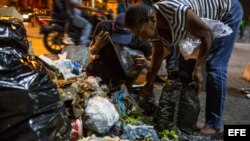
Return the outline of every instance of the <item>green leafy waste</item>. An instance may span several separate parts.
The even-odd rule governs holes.
[[[124,122],[128,124],[137,125],[141,124],[142,123],[150,125],[151,125],[155,124],[152,122],[152,118],[150,117],[144,116],[141,112],[137,111],[131,111],[125,115],[124,113]]]
[[[161,138],[161,141],[178,141],[179,139],[179,137],[176,131],[174,130],[165,130],[167,129],[164,130],[161,132],[159,134]]]
[[[141,113],[136,111],[133,111],[127,115],[125,115],[124,122],[128,124],[137,125],[139,125],[141,122],[140,123],[142,115]]]

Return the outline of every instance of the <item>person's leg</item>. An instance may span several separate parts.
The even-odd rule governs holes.
[[[81,35],[80,42],[83,47],[87,47],[87,46],[89,42],[89,38],[91,34],[92,30],[92,26],[90,22],[87,20],[83,18],[82,19],[83,24],[84,22],[84,26],[83,26]]]
[[[68,34],[69,28],[69,23],[71,22],[67,21],[66,20],[64,27],[64,35],[63,42],[68,45],[71,45],[75,43],[71,40],[71,39]]]
[[[221,128],[222,120],[222,116],[224,109],[224,103],[227,91],[227,70],[228,64],[234,45],[237,34],[239,30],[240,23],[242,15],[242,11],[240,10],[241,6],[234,4],[236,5],[233,5],[238,7],[233,7],[232,10],[237,10],[237,13],[236,11],[232,11],[232,12],[236,12],[232,15],[231,15],[229,20],[225,19],[225,23],[229,25],[232,29],[233,33],[227,36],[221,38],[215,39],[212,46],[207,60],[206,67],[207,76],[206,85],[206,92],[207,96],[206,101],[206,127],[201,130],[201,132],[207,134],[211,134],[215,133],[217,129]]]

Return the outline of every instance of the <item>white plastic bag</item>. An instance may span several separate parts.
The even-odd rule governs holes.
[[[185,39],[180,41],[179,46],[180,51],[183,56],[185,59],[186,60],[193,58],[196,59],[197,49],[201,43],[200,39],[195,37],[191,35],[188,35]],[[196,53],[195,51],[196,49]]]
[[[72,60],[66,59],[67,53],[65,52],[62,54],[58,54],[58,55],[60,59],[55,61],[54,64],[55,67],[59,69],[60,70],[58,71],[62,73],[65,80],[69,79],[70,78],[76,77],[77,76],[72,73],[73,65],[71,61]]]
[[[83,120],[85,127],[92,131],[94,131],[101,134],[105,134],[109,132],[110,128],[119,120],[119,115],[115,108],[113,104],[109,102],[109,100],[99,96],[95,96],[90,98],[87,103],[84,116],[83,115]]]
[[[180,51],[183,56],[186,60],[189,59],[193,58],[196,59],[198,55],[198,51],[197,46],[198,48],[201,43],[201,41],[199,38],[195,37],[190,34],[188,34],[186,38],[180,41],[179,45]],[[212,32],[214,40],[216,38],[218,38],[223,37],[229,35],[233,32],[231,28],[223,23],[219,21],[215,20],[213,20],[205,18],[201,18],[204,23],[209,27]]]
[[[223,37],[229,35],[233,32],[231,28],[227,25],[226,25],[223,23],[217,20],[213,20],[205,18],[200,18],[204,21],[202,22],[205,22],[208,27],[209,27],[213,34],[213,38],[218,38]]]

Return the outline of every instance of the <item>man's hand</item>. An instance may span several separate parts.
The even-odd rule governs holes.
[[[105,46],[108,42],[109,38],[109,32],[106,31],[106,32],[101,31],[95,38],[95,44],[96,48],[100,49]]]
[[[138,55],[133,55],[133,57],[136,67],[143,68],[150,68],[150,62],[146,59],[144,55],[142,55],[136,54]]]
[[[98,54],[100,49],[104,47],[106,44],[107,46],[107,44],[109,40],[109,34],[110,33],[101,31],[98,35],[95,36],[95,40],[94,45],[93,43],[90,47],[90,52],[92,55],[96,55]]]

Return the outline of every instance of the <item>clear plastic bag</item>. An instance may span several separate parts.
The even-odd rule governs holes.
[[[136,76],[140,71],[140,69],[136,67],[134,61],[133,56],[138,54],[142,55],[143,53],[141,51],[128,48],[128,47],[121,45],[115,44],[114,47],[115,45],[115,50],[121,65],[123,69],[127,76],[132,77]]]
[[[195,55],[199,52],[198,51],[197,49],[198,47],[201,43],[200,39],[193,36],[189,34],[184,40],[180,41],[179,46],[180,51],[183,56],[185,59],[186,60],[193,58],[195,59],[197,55]],[[196,53],[195,51],[196,49]]]
[[[209,27],[212,32],[213,36],[213,38],[218,38],[226,36],[231,34],[234,31],[227,25],[226,25],[223,23],[217,20],[213,20],[205,18],[201,18],[203,22],[205,22],[208,27]]]
[[[194,59],[196,59],[198,55],[198,48],[201,43],[201,41],[199,38],[195,37],[190,34],[188,34],[185,39],[181,40],[179,44],[180,51],[183,56],[184,56],[185,60],[193,58]],[[205,18],[201,18],[204,23],[209,27],[212,32],[213,36],[213,39],[223,37],[229,35],[233,32],[231,28],[223,23],[219,21],[215,20],[213,20]]]

